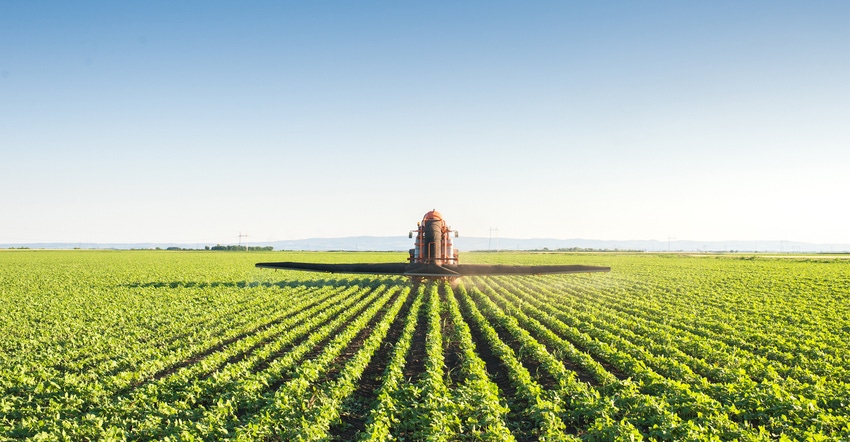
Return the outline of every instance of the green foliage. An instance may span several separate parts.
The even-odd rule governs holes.
[[[434,282],[414,288],[405,278],[336,275],[255,269],[253,263],[266,261],[387,262],[404,260],[399,253],[234,253],[131,251],[0,251],[0,398],[0,439],[99,440],[527,440],[850,440],[850,358],[850,260],[820,260],[596,254],[493,253],[464,255],[465,262],[611,265],[609,274],[462,279],[455,287]],[[365,389],[362,379],[370,365],[380,384]],[[359,423],[349,405],[362,404]]]

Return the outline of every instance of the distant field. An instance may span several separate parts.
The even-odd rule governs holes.
[[[252,264],[264,261],[371,262],[404,260],[402,253],[281,253],[128,251],[0,251],[0,437],[58,440],[160,439],[183,440],[462,440],[850,440],[850,261],[818,257],[793,260],[746,256],[694,257],[658,254],[461,254],[462,262],[610,265],[611,273],[528,277],[463,278],[458,285],[426,284],[413,288],[405,278],[337,275],[255,269]]]

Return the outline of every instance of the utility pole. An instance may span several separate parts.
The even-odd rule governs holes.
[[[241,244],[242,238],[247,238],[248,236],[248,234],[242,234],[240,230],[239,236],[238,234],[239,242],[239,246],[241,249]],[[246,244],[246,248],[247,250],[247,246]]]
[[[488,243],[488,250],[492,250],[492,244],[493,234],[495,230],[496,236],[496,251],[498,251],[498,236],[499,228],[495,228],[491,227],[490,230],[490,235]]]
[[[667,251],[670,252],[671,248],[671,241],[675,241],[676,239],[676,237],[674,237],[668,236],[668,247]]]

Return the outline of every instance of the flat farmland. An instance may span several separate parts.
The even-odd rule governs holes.
[[[436,281],[414,286],[405,278],[261,270],[252,264],[271,261],[353,262],[396,262],[406,259],[402,253],[187,252],[157,251],[0,251],[0,440],[22,438],[41,440],[573,440],[850,440],[850,261],[830,258],[782,259],[754,256],[691,256],[643,254],[465,253],[461,262],[611,265],[611,273],[539,276],[461,278],[454,286]]]

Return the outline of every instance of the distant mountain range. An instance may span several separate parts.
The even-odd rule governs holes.
[[[634,250],[654,252],[669,251],[693,251],[716,252],[726,251],[753,252],[810,252],[831,253],[850,252],[850,244],[817,244],[793,241],[702,241],[680,240],[663,241],[653,240],[597,240],[540,238],[524,239],[502,238],[460,237],[455,240],[455,246],[463,251],[510,250],[556,250],[561,249]],[[317,238],[264,242],[250,242],[243,245],[264,247],[271,246],[276,250],[329,251],[333,250],[350,251],[406,251],[412,247],[413,241],[405,236],[376,237],[372,236],[335,238]],[[0,244],[0,248],[67,249],[147,249],[176,247],[199,249],[217,244],[189,243],[33,243],[31,244]]]

